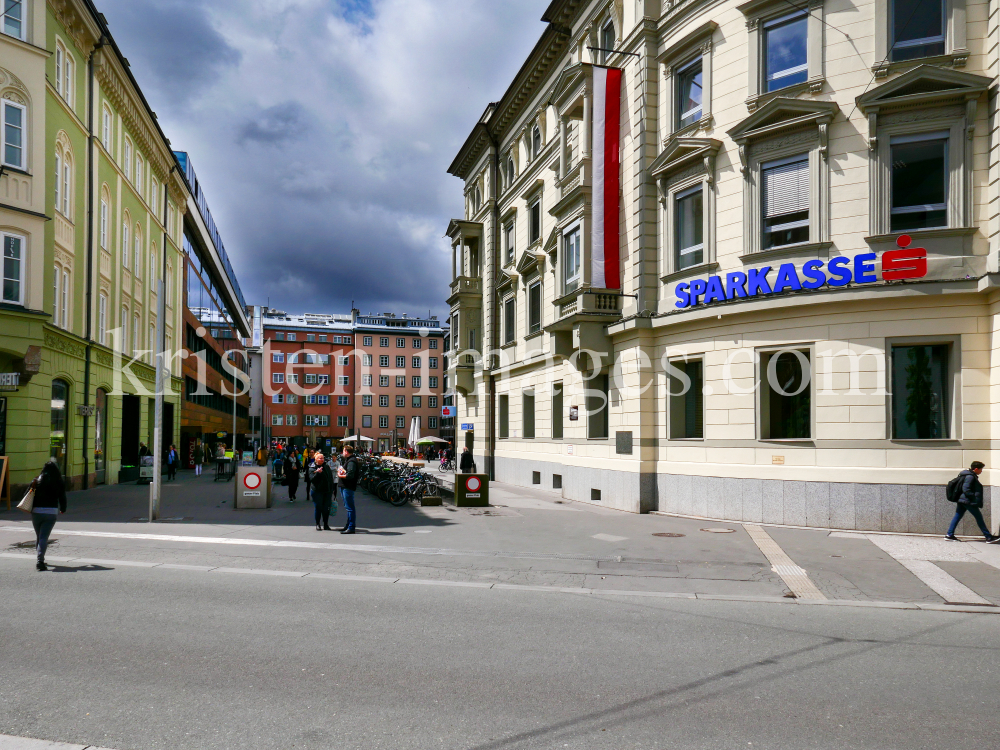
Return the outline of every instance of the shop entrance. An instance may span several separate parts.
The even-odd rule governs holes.
[[[122,419],[120,453],[121,466],[138,466],[138,456],[140,436],[141,408],[141,402],[140,397],[132,395],[125,395],[121,397],[122,405]]]

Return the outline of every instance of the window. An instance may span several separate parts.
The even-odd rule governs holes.
[[[109,211],[109,205],[106,199],[102,197],[100,208],[100,246],[107,251],[108,247]]]
[[[337,427],[349,427],[348,417],[346,416],[337,416]]]
[[[275,335],[275,340],[281,341],[285,340],[285,336],[283,332],[277,332]]]
[[[143,177],[144,177],[143,161],[137,152],[135,163],[135,184],[138,189],[140,196],[144,196],[145,194]]]
[[[380,355],[379,362],[381,367],[389,367],[390,362],[389,361],[389,355]]]
[[[404,369],[406,360],[404,356],[396,356],[396,369]]]
[[[397,408],[405,408],[405,396],[397,395],[395,402]]]
[[[126,212],[122,226],[121,243],[121,252],[122,266],[127,270],[130,265],[130,235],[129,216]]]
[[[542,141],[541,130],[536,124],[532,131],[532,157],[536,158],[540,155],[542,148]]]
[[[808,155],[803,154],[762,164],[763,244],[764,249],[786,246],[809,241],[809,176]]]
[[[422,400],[422,396],[412,396],[412,400],[411,407],[414,408],[421,408]]]
[[[406,344],[406,339],[401,337],[396,339],[396,347],[399,348],[405,348]]]
[[[384,375],[379,377],[379,387],[388,387],[390,384],[390,380],[389,376]]]
[[[141,264],[142,266],[143,245],[141,231],[139,225],[136,225],[134,233],[133,251],[134,259],[134,273],[137,278],[141,278],[142,274]]]
[[[379,395],[379,407],[389,407],[389,399],[388,395]]]
[[[277,384],[278,383],[284,383],[284,373],[272,373],[272,382]]]
[[[272,404],[280,404],[284,403],[284,394],[272,394]]]
[[[515,338],[515,332],[516,310],[514,297],[510,297],[504,301],[503,307],[504,317],[504,343],[507,344],[514,342]]]
[[[307,342],[315,342],[315,334],[307,334]]]
[[[412,380],[412,388],[417,389],[421,388],[421,376],[413,376],[411,380]]]
[[[405,376],[396,376],[396,387],[405,388],[406,380]]]
[[[131,180],[131,169],[132,147],[131,142],[127,137],[124,142],[123,151],[123,162],[122,167],[125,178]]]
[[[327,335],[319,335],[319,341],[322,342],[327,342]],[[339,336],[334,338],[339,339]]]
[[[703,59],[699,56],[679,69],[676,73],[677,77],[676,94],[677,98],[676,109],[676,122],[675,127],[679,129],[696,122],[702,118],[703,108],[703,87],[702,83],[703,67]]]
[[[671,361],[669,368],[669,414],[668,419],[669,439],[704,439],[704,410],[703,405],[704,387],[703,360]]]
[[[367,354],[362,354],[362,365],[366,367],[370,367],[373,363],[373,359],[371,355]]]
[[[289,426],[297,426],[297,415],[291,414],[286,415],[287,420],[286,424]]]
[[[317,376],[317,383],[321,385],[329,385],[329,375],[321,374]]]
[[[337,396],[337,402],[338,406],[348,406],[349,402],[349,396]]]
[[[54,459],[60,468],[65,478],[67,474],[67,464],[69,440],[68,429],[70,386],[65,380],[55,379],[51,383],[50,420],[50,457]]]
[[[765,88],[767,92],[773,91],[806,81],[808,77],[807,50],[807,35],[808,13],[794,13],[764,22]]]
[[[522,394],[522,437],[531,439],[535,437],[535,399],[533,391],[524,391]]]
[[[337,376],[337,385],[344,386],[349,385],[349,376]],[[328,376],[321,376],[327,379],[328,383]]]
[[[98,333],[97,341],[102,345],[107,345],[107,316],[108,298],[106,294],[102,292],[99,296]]]
[[[68,312],[69,308],[70,280],[69,270],[63,269],[61,273],[62,279],[62,283],[59,301],[60,323],[61,327],[65,329],[69,328]],[[137,343],[138,339],[138,317],[136,317],[136,324],[133,338]]]
[[[0,233],[3,244],[2,291],[2,302],[20,305],[24,305],[25,268],[24,247],[25,239],[21,236],[5,233]]]
[[[342,337],[340,336],[334,336],[333,339],[333,343],[343,343]],[[326,341],[326,336],[321,336],[319,341]]]
[[[892,438],[905,440],[928,439],[946,439],[951,437],[950,421],[949,362],[949,346],[945,344],[933,345],[893,345],[891,350],[892,385],[891,400]]]
[[[112,129],[112,117],[111,110],[105,104],[102,110],[102,134],[101,138],[104,148],[109,152],[111,151]]]
[[[414,369],[420,369],[421,365],[421,361],[420,357],[415,356],[411,358],[411,367]]]
[[[372,387],[372,375],[368,374],[364,374],[366,375],[362,375],[362,386]]]
[[[581,238],[579,226],[564,236],[563,271],[564,292],[569,293],[579,288],[581,281]]]
[[[305,384],[309,385],[310,384],[314,385],[317,384],[317,374],[310,374],[306,373],[305,376]]]
[[[429,383],[428,387],[432,389],[438,387],[438,376],[429,376]]]
[[[422,349],[422,339],[418,338],[411,339],[413,349]]]
[[[368,347],[372,346],[373,340],[374,339],[370,336],[364,336],[363,339],[363,345],[367,347]]]
[[[384,428],[382,429],[388,428],[389,424],[389,420],[388,416],[381,415],[379,418],[379,428]]]
[[[406,427],[406,421],[404,416],[397,416],[395,424],[397,429],[401,429]]]
[[[438,396],[428,396],[428,408],[438,408]]]
[[[601,55],[601,62],[606,62],[610,57],[615,47],[616,36],[614,22],[609,18],[602,28],[600,37]]]
[[[760,381],[760,427],[761,439],[768,440],[793,439],[811,439],[811,367],[809,350],[785,350],[761,352],[758,377]]]
[[[503,230],[504,238],[505,264],[512,264],[515,256],[515,226],[513,220],[505,225]]]
[[[3,143],[2,164],[19,169],[26,169],[25,145],[26,108],[7,99],[2,99],[0,103],[3,107],[0,111],[2,123],[2,137]]]
[[[348,345],[352,344],[352,337],[350,336],[344,336],[343,339],[343,344]]]
[[[349,365],[349,356],[337,356],[337,366],[345,366]]]
[[[388,347],[389,345],[389,338],[387,337],[380,337],[380,347]]]
[[[609,433],[609,376],[605,374],[595,376],[585,384],[587,389],[585,397],[588,425],[588,438],[599,439],[608,437]]]
[[[69,54],[62,41],[57,39],[54,60],[55,69],[54,82],[56,90],[71,108],[74,102],[74,82],[75,65],[73,57]]]
[[[298,394],[285,394],[285,404],[298,404]]]
[[[296,341],[296,334],[294,333],[289,332],[288,334],[287,332],[286,340],[292,342]]]
[[[551,437],[555,440],[561,440],[563,437],[563,420],[564,416],[563,403],[563,385],[562,381],[553,382],[552,393],[551,418]]]
[[[949,141],[947,132],[892,137],[890,141],[891,159],[891,232],[947,226],[947,196],[948,170],[947,157]]]
[[[438,343],[437,339],[429,339],[428,344],[428,348],[431,349],[437,349],[438,347]]]
[[[676,269],[681,270],[704,262],[703,224],[703,186],[699,183],[698,185],[675,195],[676,251]]]
[[[2,13],[3,29],[3,33],[21,40],[25,40],[24,3],[20,0],[4,0]]]
[[[362,406],[369,407],[373,406],[373,397],[370,395],[362,396]]]
[[[430,416],[428,419],[428,429],[438,429],[438,417],[434,416]]]
[[[512,156],[508,156],[506,164],[506,174],[507,186],[510,187],[514,182],[516,178],[516,169],[514,160]]]
[[[891,12],[890,29],[891,57],[893,61],[909,60],[921,57],[939,56],[945,54],[946,3],[942,0],[890,0]]]
[[[69,153],[57,145],[57,152],[55,158],[54,193],[54,208],[68,218],[71,218],[72,161]]]
[[[282,352],[273,352],[272,355],[272,361],[275,363],[284,363],[285,359],[285,354]]]
[[[529,244],[532,244],[540,240],[542,231],[541,224],[541,201],[539,197],[529,206]]]
[[[272,426],[282,426],[283,424],[284,415],[278,414],[274,414],[272,417]]]
[[[509,396],[505,394],[498,397],[498,436],[501,440],[509,438]]]
[[[538,333],[541,329],[541,282],[535,282],[528,287],[528,335]]]
[[[299,381],[298,377],[299,378],[298,374],[293,374],[289,375],[289,382],[292,383],[298,383]]]
[[[438,357],[428,357],[428,369],[438,369]]]
[[[129,312],[127,307],[123,306],[120,311],[120,319],[119,324],[121,346],[119,350],[123,353],[129,351],[128,342],[128,330]]]
[[[372,415],[362,415],[362,428],[372,428]]]

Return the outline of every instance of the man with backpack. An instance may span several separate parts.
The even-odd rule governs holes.
[[[986,464],[979,461],[973,461],[968,469],[963,471],[955,478],[949,482],[946,492],[948,500],[956,503],[956,512],[951,522],[945,539],[951,541],[959,541],[955,535],[956,528],[966,512],[970,513],[976,521],[987,542],[992,543],[1000,542],[1000,537],[994,537],[986,525],[980,510],[983,506],[983,486],[978,478]]]

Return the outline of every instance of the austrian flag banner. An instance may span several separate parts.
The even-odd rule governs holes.
[[[592,259],[591,280],[593,288],[621,289],[619,245],[620,144],[621,69],[594,66],[594,96],[592,130],[593,136],[593,178],[591,255]]]

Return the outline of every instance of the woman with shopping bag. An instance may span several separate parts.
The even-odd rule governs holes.
[[[54,527],[59,513],[65,513],[67,504],[64,480],[55,461],[49,461],[44,466],[41,473],[31,484],[28,493],[17,508],[31,513],[33,527],[36,534],[36,569],[40,571],[49,570],[44,560],[51,532]]]

